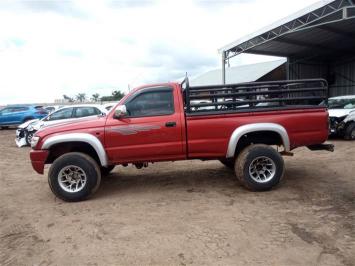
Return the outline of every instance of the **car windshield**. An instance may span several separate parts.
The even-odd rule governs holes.
[[[355,98],[349,98],[345,99],[329,99],[328,101],[328,105],[330,109],[351,109],[355,108]]]

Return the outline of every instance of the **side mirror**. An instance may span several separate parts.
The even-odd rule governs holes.
[[[127,110],[125,105],[119,105],[115,110],[114,114],[114,118],[118,119],[122,118],[127,115]]]

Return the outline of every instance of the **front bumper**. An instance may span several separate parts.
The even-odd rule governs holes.
[[[16,131],[16,135],[15,142],[18,147],[28,146],[27,145],[25,137],[25,129],[18,128]]]
[[[344,131],[344,127],[345,125],[343,121],[345,117],[339,117],[341,118],[335,117],[329,117],[329,122],[330,126],[329,131],[329,135],[334,135],[332,136],[341,135],[339,136],[343,135]]]
[[[37,173],[42,174],[44,173],[44,168],[45,162],[48,156],[49,152],[48,150],[32,150],[30,151],[30,155],[31,163],[33,168]]]

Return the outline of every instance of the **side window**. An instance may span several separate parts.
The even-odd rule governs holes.
[[[93,115],[97,115],[101,113],[100,110],[94,107],[77,107],[75,113],[74,117],[78,118],[83,117],[91,116]]]
[[[28,110],[28,107],[13,107],[11,110],[11,112],[23,112]]]
[[[133,117],[150,116],[154,116],[169,115],[174,113],[174,109],[173,92],[171,89],[166,89],[164,90],[160,89],[155,91],[154,90],[143,92],[135,97],[126,104],[127,111],[129,116]]]
[[[11,112],[10,108],[5,108],[1,110],[0,109],[0,114],[6,114],[10,112]]]
[[[50,121],[55,120],[63,119],[67,119],[72,117],[73,108],[64,108],[66,109],[57,110],[59,111],[55,112],[51,115],[50,116],[48,120]]]

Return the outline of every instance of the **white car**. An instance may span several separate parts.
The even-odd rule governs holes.
[[[63,107],[64,106],[54,105],[52,106],[44,106],[43,108],[49,112],[50,113],[52,113],[59,109]]]
[[[92,104],[86,104],[84,105],[72,105],[63,107],[55,111],[42,119],[38,119],[30,120],[18,126],[18,128],[16,131],[16,137],[15,141],[18,147],[21,147],[29,145],[32,138],[36,131],[43,127],[47,126],[61,123],[66,122],[71,122],[80,119],[86,118],[91,116],[106,115],[107,111],[102,105]]]
[[[344,137],[345,139],[354,140],[355,138],[355,95],[350,95],[346,96],[342,96],[334,97],[328,99],[328,108],[330,123],[330,135],[336,135]]]

